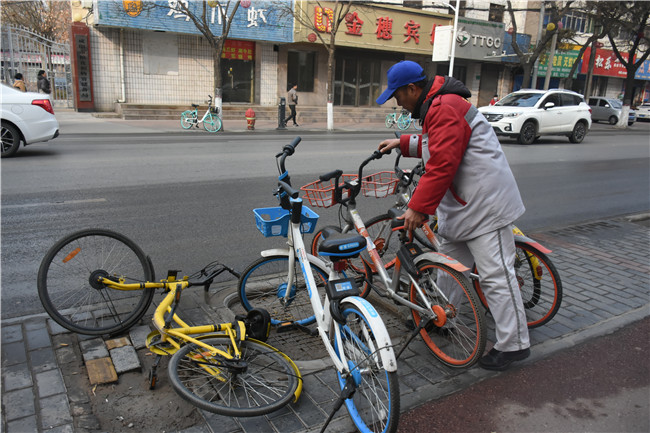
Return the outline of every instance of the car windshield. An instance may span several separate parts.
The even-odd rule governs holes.
[[[504,106],[527,107],[533,107],[539,100],[543,95],[543,93],[513,93],[508,95],[499,101],[494,105],[499,106]]]
[[[608,101],[612,107],[618,109],[622,108],[622,104],[620,101],[611,99]]]

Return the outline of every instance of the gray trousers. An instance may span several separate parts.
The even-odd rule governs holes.
[[[514,351],[528,348],[530,344],[526,318],[521,295],[514,270],[515,247],[512,229],[510,225],[465,242],[450,242],[441,237],[442,243],[439,251],[459,261],[469,268],[475,263],[477,267],[481,289],[487,301],[496,326],[496,342],[494,346],[499,351]],[[453,301],[454,293],[449,299]]]

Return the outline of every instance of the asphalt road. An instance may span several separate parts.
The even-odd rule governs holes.
[[[7,318],[43,311],[36,294],[36,276],[41,259],[52,244],[66,234],[87,227],[109,228],[126,234],[150,254],[158,275],[171,268],[191,272],[218,258],[241,271],[262,249],[281,246],[282,239],[265,239],[256,231],[252,208],[277,206],[272,194],[277,174],[274,156],[293,136],[273,134],[264,135],[224,134],[217,137],[203,134],[140,134],[136,135],[118,134],[91,134],[63,135],[53,142],[23,147],[15,158],[2,160],[2,317]],[[622,132],[594,128],[583,144],[571,144],[564,138],[544,138],[532,146],[519,146],[505,139],[504,146],[528,211],[516,224],[526,232],[594,219],[649,210],[650,124],[640,124]],[[373,151],[386,132],[376,133],[305,134],[296,154],[286,161],[295,186],[315,180],[318,175],[336,168],[353,173],[360,162]],[[392,200],[363,199],[358,206],[366,218],[382,212],[392,205]],[[316,209],[321,216],[318,226],[337,222],[337,209]],[[368,172],[392,169],[393,157],[388,157],[370,164]],[[416,161],[407,161],[402,167],[414,166]]]

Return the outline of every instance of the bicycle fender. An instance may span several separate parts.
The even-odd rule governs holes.
[[[324,261],[318,257],[307,253],[308,261],[313,264],[320,269],[326,274],[330,273],[329,272],[328,268]],[[267,257],[276,255],[283,256],[289,256],[289,250],[285,249],[277,248],[266,250],[261,252],[262,257]]]
[[[366,318],[369,320],[371,328],[377,342],[380,355],[384,366],[387,371],[392,372],[397,371],[397,363],[389,334],[384,323],[376,309],[367,300],[357,296],[351,296],[342,299],[341,302],[349,302],[355,305],[361,311],[366,314]]]
[[[526,244],[535,248],[541,252],[545,254],[548,254],[552,252],[552,250],[547,249],[536,241],[522,234],[514,234],[515,242],[518,242]]]
[[[469,271],[469,268],[468,268],[458,261],[448,256],[438,252],[429,252],[416,256],[414,260],[416,264],[417,264],[423,260],[428,260],[432,262],[446,265],[459,272]]]

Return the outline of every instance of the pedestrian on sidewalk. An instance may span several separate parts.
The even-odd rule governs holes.
[[[399,146],[403,156],[423,158],[425,171],[403,217],[406,230],[413,230],[425,223],[437,210],[438,220],[438,232],[442,238],[440,252],[456,259],[469,268],[475,262],[480,276],[480,282],[496,326],[496,342],[493,349],[478,362],[481,367],[492,370],[505,370],[512,362],[528,358],[530,344],[524,307],[514,271],[515,244],[511,225],[525,210],[516,182],[494,131],[483,115],[467,100],[472,94],[462,82],[452,77],[438,76],[428,79],[420,65],[411,61],[401,61],[387,70],[388,87],[376,101],[380,106],[392,97],[416,119],[421,119],[422,134],[403,134],[401,138],[384,140],[378,146],[383,153]]]
[[[287,87],[289,88],[288,93],[288,104],[291,111],[291,115],[283,122],[287,125],[289,120],[293,120],[294,126],[298,126],[296,118],[297,114],[296,113],[296,107],[298,100],[297,88],[297,84],[291,84]]]
[[[499,98],[497,94],[495,94],[491,100],[490,99],[489,106],[493,106],[494,105],[498,102]]]
[[[14,77],[15,81],[14,82],[13,87],[23,92],[26,92],[26,87],[23,76],[21,73],[16,73]]]
[[[37,75],[37,88],[39,93],[50,94],[51,92],[51,87],[50,82],[47,78],[46,73],[46,71],[40,69]]]

